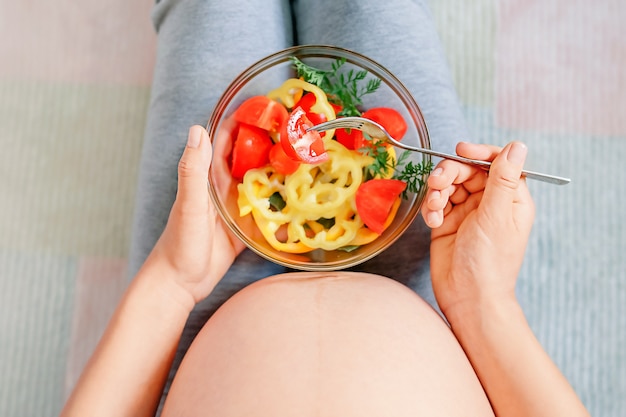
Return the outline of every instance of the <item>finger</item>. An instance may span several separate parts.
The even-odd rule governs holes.
[[[491,161],[501,152],[502,148],[494,145],[480,144],[476,144],[468,142],[459,142],[456,147],[456,153],[460,156],[472,159],[487,161]]]
[[[445,217],[451,210],[452,204],[461,204],[473,193],[482,192],[487,181],[487,172],[481,168],[451,160],[442,160],[428,177],[428,191],[426,195],[426,202],[422,207],[422,216],[429,227],[434,228],[441,226]],[[491,145],[481,145],[464,142],[460,142],[456,147],[457,154],[468,158],[492,161],[502,148]]]
[[[422,209],[422,216],[427,226],[434,229],[439,227],[442,225],[444,216],[443,209],[439,210],[431,210],[424,207]]]
[[[448,196],[445,190],[440,191],[430,189],[425,196],[425,201],[422,206],[421,211],[422,216],[425,222],[429,227],[434,228],[439,227],[439,226],[443,220],[443,209],[448,202]]]
[[[511,212],[513,203],[519,199],[518,187],[523,180],[520,178],[522,169],[527,153],[527,148],[522,142],[510,142],[493,161],[489,173],[489,175],[485,189],[483,201],[485,207],[489,207],[492,215],[507,215]]]
[[[457,186],[453,185],[443,190],[428,190],[425,199],[425,204],[424,204],[427,209],[435,211],[443,209],[447,203],[451,194],[455,192]]]
[[[454,205],[450,204],[444,211],[445,224],[451,229],[447,230],[445,226],[441,231],[445,233],[458,230],[458,226],[466,219],[470,212],[476,209],[481,199],[482,193],[479,192],[468,196],[464,203],[460,205]]]
[[[422,216],[429,227],[438,227],[443,220],[444,210],[449,204],[451,195],[455,193],[458,186],[453,185],[443,190],[435,190],[429,189],[427,193],[421,210]]]
[[[467,142],[461,142],[457,144],[456,151],[458,155],[471,159],[486,161],[492,161],[501,152],[502,148],[494,145],[479,144],[475,144]],[[486,170],[480,169],[464,182],[463,185],[467,190],[468,192],[473,193],[483,190],[486,184],[488,174]]]
[[[207,184],[209,166],[210,168],[212,150],[207,131],[203,127],[195,125],[190,128],[187,144],[178,164],[178,189],[176,202],[182,205],[187,209],[207,210],[208,193]]]
[[[526,184],[526,178],[522,176],[518,189],[516,202],[514,209],[514,218],[517,225],[528,233],[532,227],[535,215],[535,205],[529,190]]]
[[[464,186],[457,186],[454,191],[450,194],[450,198],[449,199],[452,204],[457,205],[463,203],[467,199],[470,194],[470,193],[465,186],[465,184],[462,185]]]
[[[481,168],[468,164],[451,160],[442,160],[437,166],[430,175],[428,179],[428,185],[430,189],[443,190],[453,184],[459,184],[466,183],[477,177],[482,177],[482,181],[486,179],[485,171]],[[478,183],[480,185],[480,179]]]
[[[483,194],[482,192],[480,192],[469,195],[462,205],[453,205],[449,203],[440,215],[441,215],[440,224],[436,227],[432,227],[432,238],[434,239],[438,237],[456,233],[460,225],[462,224],[469,214],[477,208]]]

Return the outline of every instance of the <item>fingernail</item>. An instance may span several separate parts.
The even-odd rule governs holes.
[[[188,141],[187,143],[187,147],[192,148],[198,148],[200,144],[201,138],[202,133],[200,128],[195,126],[192,126],[189,131]]]
[[[429,226],[439,225],[439,213],[437,212],[431,212],[427,214],[427,222]]]
[[[434,176],[439,176],[443,173],[443,169],[441,167],[437,167],[436,169],[432,171],[431,175]]]
[[[517,164],[523,164],[527,153],[527,149],[526,145],[520,142],[514,142],[510,148],[507,157],[507,161]]]

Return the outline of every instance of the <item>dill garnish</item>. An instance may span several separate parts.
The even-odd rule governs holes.
[[[332,228],[335,224],[335,218],[320,218],[316,221],[326,229],[328,229]]]
[[[282,210],[286,205],[286,203],[281,194],[277,191],[278,192],[273,193],[269,198],[270,209],[273,211],[282,211]]]
[[[389,171],[394,171],[392,178],[400,180],[407,184],[406,190],[402,194],[403,198],[407,198],[408,192],[417,193],[424,187],[425,183],[424,177],[428,175],[432,170],[434,165],[432,162],[425,164],[421,162],[415,163],[412,161],[407,161],[411,153],[410,151],[405,151],[400,154],[397,160],[392,157],[388,151],[383,140],[372,141],[372,145],[362,148],[358,150],[374,159],[372,163],[365,168],[365,177],[364,181],[374,178],[388,177]]]
[[[377,177],[386,177],[390,171],[395,170],[397,163],[391,156],[387,149],[383,140],[374,140],[364,133],[364,137],[371,143],[369,145],[359,149],[360,152],[373,158],[373,162],[365,168],[365,176],[364,181]]]
[[[345,58],[338,59],[332,63],[331,70],[324,70],[310,66],[304,63],[296,57],[290,57],[295,69],[298,77],[302,77],[305,81],[317,86],[327,94],[330,102],[342,106],[342,110],[338,114],[338,116],[360,116],[362,112],[358,109],[362,104],[362,96],[375,92],[381,86],[381,80],[377,78],[372,78],[366,80],[368,72],[365,70],[358,70],[351,69],[344,72],[339,70],[346,62]],[[362,85],[364,81],[366,85]]]
[[[420,162],[414,165],[413,161],[408,161],[408,163],[404,164],[410,151],[405,151],[399,159],[398,166],[403,159],[403,168],[401,171],[397,171],[393,178],[406,182],[407,186],[406,189],[403,193],[403,198],[406,198],[407,192],[418,193],[425,185],[424,177],[428,175],[432,170],[434,166],[432,161],[427,164]]]

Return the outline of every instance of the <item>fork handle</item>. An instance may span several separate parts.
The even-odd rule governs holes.
[[[481,167],[487,171],[489,171],[492,162],[471,159],[456,155],[449,154],[418,147],[414,147],[403,144],[398,146],[405,149],[422,153],[441,158],[453,160],[464,163]],[[526,170],[522,170],[522,176],[532,179],[554,184],[561,185],[568,184],[571,179],[558,176],[550,175]]]

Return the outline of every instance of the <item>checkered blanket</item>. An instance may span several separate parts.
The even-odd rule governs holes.
[[[98,339],[126,283],[125,272],[137,172],[155,52],[155,36],[149,18],[152,1],[42,1],[37,3],[0,0],[0,290],[0,415],[8,417],[56,415]],[[501,144],[518,138],[530,146],[527,168],[572,177],[572,184],[560,187],[533,182],[531,188],[537,205],[537,217],[519,284],[518,296],[538,337],[594,416],[626,416],[626,231],[623,224],[626,217],[626,41],[624,35],[626,4],[620,0],[551,0],[430,1],[474,141]]]

